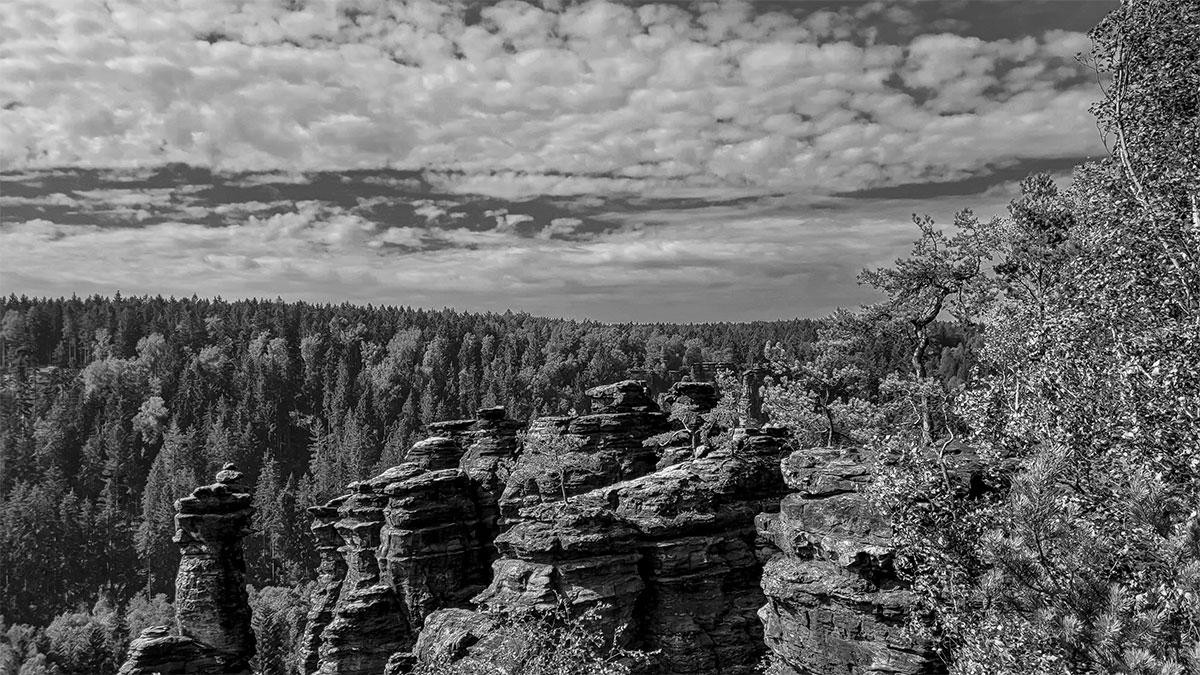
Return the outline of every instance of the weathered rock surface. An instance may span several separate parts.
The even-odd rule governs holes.
[[[661,651],[658,660],[663,673],[753,673],[763,652],[762,627],[755,614],[763,599],[760,589],[761,564],[756,556],[754,519],[759,512],[777,509],[783,486],[776,467],[788,435],[779,431],[737,430],[731,444],[712,453],[610,488],[605,497],[617,515],[632,524],[639,532],[640,569],[647,588],[638,605],[643,608],[639,630],[640,648]]]
[[[500,512],[498,502],[505,488],[505,463],[516,457],[518,450],[518,432],[525,428],[524,422],[507,419],[504,407],[478,409],[475,419],[432,423],[428,428],[431,433],[447,436],[457,441],[464,448],[458,464],[470,480],[478,506],[479,536],[487,546],[500,532],[499,520]]]
[[[228,672],[248,673],[247,668],[240,671],[226,671],[225,666],[211,650],[191,638],[172,633],[170,626],[155,626],[144,630],[139,637],[131,642],[127,658],[118,675],[194,674],[203,675],[224,675]]]
[[[323,675],[375,675],[381,672],[391,654],[404,648],[404,639],[414,635],[404,618],[400,600],[393,588],[384,582],[377,550],[380,546],[385,517],[384,508],[389,498],[380,492],[380,483],[387,482],[378,478],[350,484],[353,490],[338,507],[338,519],[333,526],[343,543],[339,549],[347,568],[333,612],[332,619],[322,632],[319,641],[319,663],[317,672]],[[415,465],[400,465],[418,473],[423,470]]]
[[[765,628],[765,642],[775,655],[782,673],[834,675],[939,673],[945,670],[925,645],[913,642],[902,631],[913,597],[892,569],[891,525],[874,511],[859,490],[871,478],[864,458],[855,450],[813,448],[794,452],[780,463],[785,481],[796,493],[784,497],[778,514],[762,514],[758,519],[759,533],[772,544],[773,557],[766,563],[761,582],[768,602],[758,611]]]
[[[656,448],[643,446],[643,441],[670,429],[666,415],[661,412],[640,381],[628,380],[587,390],[592,413],[575,417],[547,417],[536,420],[531,424],[528,434],[533,443],[539,438],[565,436],[575,439],[580,445],[578,454],[587,460],[575,463],[566,472],[562,487],[549,477],[537,480],[510,481],[498,502],[503,521],[511,522],[519,519],[521,510],[544,502],[559,501],[564,487],[568,497],[620,481],[648,474],[654,470],[657,459]],[[518,465],[527,460],[518,457]]]
[[[318,573],[314,590],[310,600],[310,608],[301,638],[300,671],[306,675],[316,671],[319,666],[319,654],[322,633],[333,619],[342,584],[347,572],[347,565],[339,550],[342,541],[335,528],[339,508],[347,497],[339,497],[322,506],[312,507],[308,510],[313,519],[310,529],[313,533],[319,558]]]
[[[237,484],[243,475],[230,463],[217,473],[217,483],[196,488],[189,496],[176,501],[176,532],[174,538],[182,553],[177,575],[175,604],[176,632],[162,626],[148,629],[132,643],[127,660],[119,671],[123,675],[194,673],[230,675],[249,672],[249,663],[255,653],[255,637],[251,628],[251,612],[245,587],[246,579],[242,538],[248,533],[252,514],[252,497]]]
[[[492,584],[475,599],[482,607],[551,609],[564,601],[575,614],[591,609],[601,631],[623,646],[659,651],[657,670],[669,673],[748,673],[755,670],[762,651],[762,627],[755,613],[764,600],[760,587],[761,564],[755,558],[755,515],[776,508],[784,487],[777,466],[787,434],[768,430],[742,430],[724,448],[652,474],[636,477],[561,501],[539,504],[522,510],[520,520],[496,540],[502,557],[493,564]],[[460,610],[440,610],[429,617],[416,649],[416,658],[459,657],[466,653],[490,659],[495,645],[482,639],[489,624],[486,615]]]
[[[673,437],[668,441],[659,445],[659,458],[655,469],[662,469],[687,460],[694,456],[698,447],[710,443],[720,430],[710,426],[707,432],[701,435],[701,429],[704,423],[702,416],[712,410],[719,402],[720,396],[715,385],[710,382],[699,382],[687,380],[673,384],[668,391],[659,398],[674,419],[672,426],[676,431]],[[690,420],[686,426],[682,420]]]
[[[435,436],[416,442],[404,456],[404,463],[411,464],[425,469],[436,470],[453,468],[457,467],[464,451],[461,445],[453,438],[442,436]]]
[[[489,547],[479,537],[478,509],[469,479],[462,470],[412,471],[402,466],[381,475],[389,480],[383,490],[388,499],[378,556],[384,572],[383,580],[401,599],[407,625],[418,630],[427,615],[436,609],[462,604],[486,585]]]
[[[426,615],[437,609],[462,605],[487,584],[491,550],[491,539],[483,538],[477,487],[461,468],[430,468],[458,462],[463,450],[453,437],[437,437],[416,444],[410,455],[419,461],[400,464],[370,479],[351,484],[352,492],[312,511],[322,554],[321,574],[313,594],[309,625],[303,638],[301,660],[305,673],[378,675],[388,669],[402,672]]]

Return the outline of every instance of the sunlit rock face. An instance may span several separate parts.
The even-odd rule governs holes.
[[[653,471],[658,460],[657,448],[644,445],[645,440],[671,429],[666,416],[650,396],[643,381],[627,380],[587,390],[590,413],[573,417],[546,417],[532,421],[528,434],[533,443],[538,439],[565,436],[579,444],[578,453],[587,460],[571,466],[561,482],[548,478],[509,482],[499,501],[502,522],[511,523],[521,519],[521,509],[547,502],[561,500],[563,491],[569,497],[624,480],[648,474]],[[523,455],[517,458],[518,464],[527,461]]]
[[[784,489],[777,466],[788,436],[778,430],[738,430],[724,446],[661,471],[618,482],[558,501],[522,508],[519,520],[496,540],[501,556],[493,565],[492,584],[474,600],[482,607],[551,609],[564,601],[576,615],[589,611],[597,629],[625,647],[658,651],[653,669],[665,673],[753,673],[764,650],[756,609],[763,604],[754,520],[758,513],[775,509]],[[488,659],[505,657],[491,652],[505,641],[489,634],[495,628],[482,613],[456,609],[439,611],[427,618],[415,655],[418,659],[452,658],[468,653]]]
[[[487,584],[488,546],[479,537],[479,517],[470,479],[459,469],[413,471],[402,465],[381,475],[388,480],[382,491],[389,498],[384,512],[385,522],[377,554],[383,573],[383,582],[392,588],[400,598],[407,625],[419,630],[427,614],[439,608],[460,605]]]
[[[214,484],[200,487],[176,502],[176,531],[174,540],[182,552],[176,580],[175,631],[164,625],[148,629],[131,644],[127,660],[120,671],[123,675],[137,675],[189,673],[230,675],[249,672],[249,664],[255,653],[255,638],[251,626],[251,611],[246,590],[246,574],[242,539],[248,533],[252,515],[252,497],[239,485],[242,474],[232,465],[225,465]]]
[[[773,653],[780,673],[810,675],[912,674],[945,672],[941,663],[926,646],[907,637],[903,629],[913,599],[910,592],[892,568],[892,532],[890,524],[872,508],[860,490],[871,479],[866,459],[856,450],[815,448],[795,451],[780,463],[785,481],[794,492],[783,499],[779,512],[758,517],[759,534],[771,544],[761,583],[767,599],[760,612],[766,643]]]

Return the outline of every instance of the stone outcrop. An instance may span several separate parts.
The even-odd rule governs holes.
[[[493,565],[492,584],[474,600],[483,607],[552,609],[564,601],[574,614],[590,610],[598,630],[622,646],[658,651],[657,669],[667,673],[747,673],[755,671],[762,649],[762,628],[755,613],[763,601],[754,520],[759,512],[776,508],[784,487],[777,468],[787,434],[777,430],[739,430],[724,447],[663,470],[595,489],[563,501],[538,504],[521,510],[521,519],[496,540],[501,556]],[[484,614],[456,609],[436,612],[428,618],[416,651],[417,659],[454,658],[469,653],[488,660],[502,655],[489,652],[504,641],[487,633],[494,628]]]
[[[383,569],[383,581],[396,592],[401,601],[406,624],[414,629],[419,629],[430,612],[440,608],[461,605],[486,585],[489,548],[479,537],[479,513],[468,476],[462,470],[414,471],[402,465],[382,475],[388,479],[384,492],[388,498],[383,531],[378,557]]]
[[[381,672],[391,654],[403,648],[403,638],[413,633],[404,620],[400,601],[393,588],[383,583],[381,567],[377,554],[385,519],[384,510],[388,498],[380,491],[380,481],[372,480],[350,484],[353,490],[338,507],[338,519],[333,526],[342,543],[338,550],[346,564],[346,570],[330,622],[321,633],[318,646],[319,660],[318,672],[322,675],[373,675]],[[422,470],[413,465],[408,465],[415,471]]]
[[[510,481],[498,502],[502,520],[511,522],[519,519],[521,510],[541,503],[560,500],[563,490],[570,497],[623,480],[645,475],[653,471],[658,458],[656,449],[642,444],[645,440],[670,429],[667,417],[650,397],[643,382],[628,380],[587,390],[590,413],[574,417],[546,417],[533,421],[528,432],[529,443],[558,436],[570,438],[578,445],[577,453],[581,460],[567,469],[561,486],[551,478]],[[519,476],[522,463],[528,461],[524,454],[517,459]]]
[[[301,638],[301,673],[314,673],[319,665],[319,653],[323,631],[331,623],[347,570],[347,565],[339,550],[342,541],[335,528],[339,509],[347,497],[339,497],[322,506],[312,507],[307,510],[313,518],[310,528],[314,538],[319,559],[315,588],[310,599],[310,608]]]
[[[211,651],[193,639],[176,634],[167,626],[156,626],[145,629],[130,645],[126,660],[118,675],[153,675],[184,674],[223,675],[227,672],[250,673],[248,669],[228,672]]]
[[[866,459],[854,450],[814,448],[794,452],[781,463],[785,483],[796,492],[785,497],[777,514],[762,514],[757,521],[761,536],[771,544],[761,583],[768,600],[759,613],[765,628],[765,641],[776,657],[778,672],[784,675],[920,674],[944,672],[940,663],[926,647],[909,639],[902,630],[913,597],[892,569],[892,526],[872,509],[860,489],[871,479]]]
[[[659,445],[659,458],[655,468],[661,469],[681,462],[691,458],[700,446],[707,446],[720,430],[712,426],[705,428],[702,416],[715,408],[721,398],[716,387],[712,382],[697,382],[690,379],[675,383],[660,398],[661,404],[671,413],[675,434],[667,441]]]
[[[452,438],[463,448],[458,465],[470,480],[478,507],[478,516],[480,527],[479,537],[489,544],[500,532],[499,522],[500,512],[498,502],[505,488],[506,463],[512,461],[518,453],[518,434],[526,425],[522,422],[508,419],[504,407],[479,408],[475,419],[432,423],[428,428],[431,433]]]
[[[248,533],[252,514],[252,497],[238,485],[242,474],[229,463],[217,475],[217,483],[197,488],[188,496],[176,501],[176,531],[174,539],[182,553],[176,580],[175,631],[164,625],[147,629],[131,644],[128,658],[119,672],[123,675],[137,675],[189,673],[231,675],[249,672],[249,664],[255,653],[255,638],[251,626],[251,611],[248,600],[242,538]]]
[[[431,424],[432,437],[414,445],[401,465],[349,486],[349,493],[309,510],[321,564],[296,663],[305,675],[401,675],[420,663],[473,656],[510,672],[521,668],[522,639],[490,610],[567,610],[618,646],[653,652],[652,672],[683,675],[753,673],[769,648],[779,675],[921,675],[944,672],[926,645],[911,641],[903,629],[913,596],[894,570],[891,525],[872,510],[860,490],[871,480],[868,460],[855,450],[815,448],[786,454],[789,433],[772,427],[739,428],[693,448],[692,438],[672,439],[661,449],[643,442],[671,428],[641,382],[627,381],[590,390],[585,415],[536,420],[528,438],[570,437],[581,460],[555,488],[504,479],[522,463],[518,422],[507,420],[503,408],[480,409],[476,419]],[[217,481],[176,502],[176,542],[183,553],[177,580],[176,627],[151,627],[133,642],[120,675],[248,675],[255,648],[241,543],[251,520],[251,496],[239,487],[241,472],[227,464]],[[663,402],[700,415],[716,405],[716,391],[710,383],[680,382],[663,397]],[[962,490],[977,490],[975,459],[958,446],[936,458]]]
[[[486,585],[491,542],[481,538],[480,510],[475,487],[466,472],[457,468],[439,468],[462,457],[463,449],[452,437],[438,437],[417,443],[407,456],[416,458],[370,479],[351,484],[352,492],[314,510],[313,529],[321,542],[322,570],[313,594],[310,621],[303,638],[300,659],[304,673],[378,675],[388,668],[401,670],[427,615],[436,609],[461,605]]]

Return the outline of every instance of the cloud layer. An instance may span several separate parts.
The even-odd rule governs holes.
[[[764,12],[745,2],[699,3],[695,11],[668,4],[627,5],[601,0],[546,7],[510,0],[480,7],[431,0],[279,3],[191,0],[153,3],[17,0],[0,5],[0,167],[139,166],[174,161],[230,170],[393,168],[438,172],[450,188],[516,198],[538,194],[762,194],[798,191],[846,191],[927,178],[958,179],[995,162],[1023,158],[1078,156],[1097,147],[1086,109],[1096,92],[1072,57],[1089,46],[1082,33],[1059,30],[990,41],[951,33],[921,33],[902,45],[878,41],[878,28],[913,19],[901,7],[869,2],[834,12]]]
[[[853,284],[858,268],[885,263],[908,247],[912,212],[931,212],[943,220],[965,205],[987,216],[999,211],[1027,167],[1065,168],[1075,159],[1103,152],[1087,109],[1098,88],[1072,57],[1090,46],[1077,21],[1084,8],[1095,15],[1112,2],[697,2],[361,0],[163,0],[148,4],[123,0],[8,0],[0,9],[0,264],[5,292],[219,294],[505,309],[616,320],[718,320],[818,314],[870,298]]]

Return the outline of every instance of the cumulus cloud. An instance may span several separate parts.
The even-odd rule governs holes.
[[[952,179],[998,159],[1081,155],[1098,149],[1094,131],[1079,123],[1094,92],[1068,57],[1087,45],[1082,34],[1060,30],[994,41],[945,33],[918,35],[906,44],[876,42],[869,21],[906,22],[906,5],[879,2],[801,15],[764,11],[747,2],[700,3],[694,13],[669,3],[631,6],[610,0],[540,5],[508,0],[484,6],[473,23],[466,4],[417,0],[404,3],[311,1],[289,10],[283,3],[177,0],[148,7],[123,0],[11,1],[0,6],[0,100],[17,104],[0,111],[0,166],[9,169],[66,165],[127,166],[184,162],[231,170],[278,170],[272,181],[305,180],[296,172],[372,167],[431,171],[450,191],[516,198],[539,194],[763,195],[786,190],[826,192],[884,185],[906,175]],[[1004,139],[981,147],[968,141],[991,137]]]

